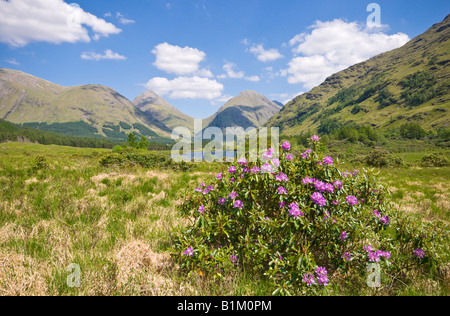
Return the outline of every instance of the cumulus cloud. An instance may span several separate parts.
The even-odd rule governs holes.
[[[252,53],[256,56],[258,60],[265,63],[277,60],[283,58],[284,56],[280,54],[278,50],[276,49],[272,49],[266,50],[262,44],[258,44],[260,45],[254,45],[247,50]]]
[[[310,89],[322,83],[328,76],[345,69],[357,63],[362,62],[376,55],[402,46],[408,42],[409,38],[406,34],[400,33],[390,35],[383,33],[381,29],[368,28],[364,25],[354,22],[349,23],[338,19],[326,22],[317,21],[313,26],[311,33],[305,33],[299,34],[292,38],[289,43],[295,56],[290,61],[287,69],[281,71],[281,75],[288,77],[288,83],[295,84],[303,83],[305,88]]]
[[[156,60],[153,65],[160,70],[178,75],[190,75],[200,70],[200,63],[206,58],[206,54],[198,49],[185,46],[184,48],[166,43],[163,43],[156,46],[151,52],[156,56]]]
[[[224,65],[223,67],[224,71],[225,69],[226,75],[225,77],[222,75],[221,77],[223,78],[229,77],[229,78],[238,79],[244,78],[245,74],[243,71],[236,71],[233,69],[237,67],[236,64],[229,62]]]
[[[69,5],[62,0],[0,0],[0,41],[15,47],[21,47],[26,45],[31,42],[47,42],[57,44],[67,42],[71,43],[82,42],[90,42],[92,39],[97,40],[101,37],[107,37],[113,34],[117,34],[122,31],[114,25],[85,11],[76,4]],[[91,39],[89,33],[90,29],[94,34]]]
[[[252,82],[258,82],[260,81],[260,77],[256,75],[252,76],[245,77],[245,80]]]
[[[134,24],[135,22],[136,21],[131,19],[125,18],[125,16],[119,12],[118,11],[116,15],[119,20],[120,23],[125,25],[130,24]]]
[[[146,88],[154,91],[161,96],[168,96],[172,99],[203,99],[212,100],[221,97],[224,86],[215,80],[195,76],[193,77],[178,77],[172,80],[165,78],[157,77],[150,80],[145,84]]]
[[[126,57],[114,52],[112,50],[106,49],[103,54],[99,54],[92,51],[90,52],[86,52],[82,53],[81,58],[85,60],[92,60],[96,61],[105,60],[124,60],[128,59]]]
[[[216,77],[219,79],[224,79],[228,78],[237,79],[244,79],[251,82],[258,82],[260,81],[260,77],[255,75],[251,76],[246,76],[244,71],[235,70],[237,67],[237,65],[231,62],[227,62],[223,67],[226,73],[220,75]]]

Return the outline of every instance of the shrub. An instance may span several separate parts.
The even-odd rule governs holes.
[[[419,124],[415,123],[404,123],[400,128],[400,132],[402,137],[408,139],[423,139],[427,134],[426,132]]]
[[[273,150],[265,154],[268,160],[250,164],[241,160],[220,173],[212,185],[202,184],[192,193],[188,193],[180,208],[182,216],[191,224],[175,233],[172,254],[186,273],[207,275],[220,279],[233,270],[243,270],[270,280],[275,295],[310,294],[326,294],[329,283],[351,281],[358,275],[361,284],[365,284],[367,278],[366,270],[369,263],[378,263],[386,277],[383,281],[390,284],[386,288],[393,289],[406,283],[410,270],[427,270],[440,263],[442,240],[448,236],[442,226],[411,221],[406,217],[393,211],[387,197],[388,192],[373,172],[341,171],[331,157],[323,157],[317,150],[320,146],[319,141],[313,141],[313,149],[293,158],[288,151],[282,151],[279,165],[277,160],[270,160]]]
[[[170,169],[178,171],[188,171],[193,167],[185,162],[179,163],[175,163],[169,156],[162,154],[156,154],[145,152],[141,152],[136,150],[132,148],[127,148],[121,153],[114,153],[103,156],[100,160],[100,165],[105,167],[114,166],[138,165],[144,168],[155,168]]]
[[[426,167],[442,167],[449,166],[450,164],[449,160],[442,154],[432,154],[430,155],[426,155],[422,158],[421,162],[421,166]]]
[[[35,170],[41,170],[48,169],[48,165],[47,160],[44,156],[36,156],[33,162],[32,169]]]
[[[119,145],[115,146],[112,150],[113,153],[121,153],[123,151],[123,147]]]
[[[403,160],[399,157],[395,156],[388,151],[389,150],[380,149],[376,149],[369,154],[365,157],[364,161],[368,166],[377,167],[386,167],[399,166],[403,166],[404,164]]]

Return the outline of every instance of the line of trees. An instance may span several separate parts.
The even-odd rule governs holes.
[[[19,141],[23,141],[37,143],[45,145],[54,145],[89,148],[112,148],[118,144],[118,142],[113,142],[108,140],[93,138],[88,138],[69,136],[56,133],[39,130],[32,127],[23,127],[0,119],[0,142]]]

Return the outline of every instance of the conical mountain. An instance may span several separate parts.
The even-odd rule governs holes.
[[[148,90],[140,95],[133,101],[133,105],[137,108],[143,112],[148,114],[156,119],[165,125],[170,129],[174,130],[173,129],[180,126],[189,128],[192,132],[194,124],[194,119],[188,115],[184,114],[169,103],[164,99],[151,90]]]
[[[245,129],[251,127],[261,127],[274,115],[280,111],[282,107],[271,101],[263,95],[251,90],[248,90],[243,92],[236,97],[231,99],[223,106],[218,111],[218,112],[203,122],[203,127],[217,127],[223,129],[227,127],[242,127]]]

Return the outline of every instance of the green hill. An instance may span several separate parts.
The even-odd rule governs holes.
[[[24,124],[45,130],[66,134],[71,136],[92,137],[103,137],[118,140],[126,139],[128,134],[132,132],[154,139],[169,135],[169,128],[150,115],[135,108],[130,101],[112,89],[99,85],[89,85],[70,87],[63,87],[18,71],[0,68],[0,118],[18,124]]]
[[[290,136],[318,132],[327,133],[346,125],[370,126],[375,129],[384,130],[397,130],[406,124],[417,124],[427,131],[450,127],[450,74],[449,70],[450,56],[450,15],[442,22],[435,25],[425,33],[415,38],[401,48],[379,55],[365,62],[360,63],[327,78],[325,82],[311,91],[296,98],[289,103],[277,114],[268,121],[267,126],[279,126],[284,134]]]
[[[86,138],[70,136],[60,134],[36,129],[32,127],[25,127],[2,120],[0,120],[0,143],[14,141],[34,143],[38,143],[44,145],[55,145],[75,147],[94,148],[112,148],[120,143],[110,141],[105,139],[95,138]]]

